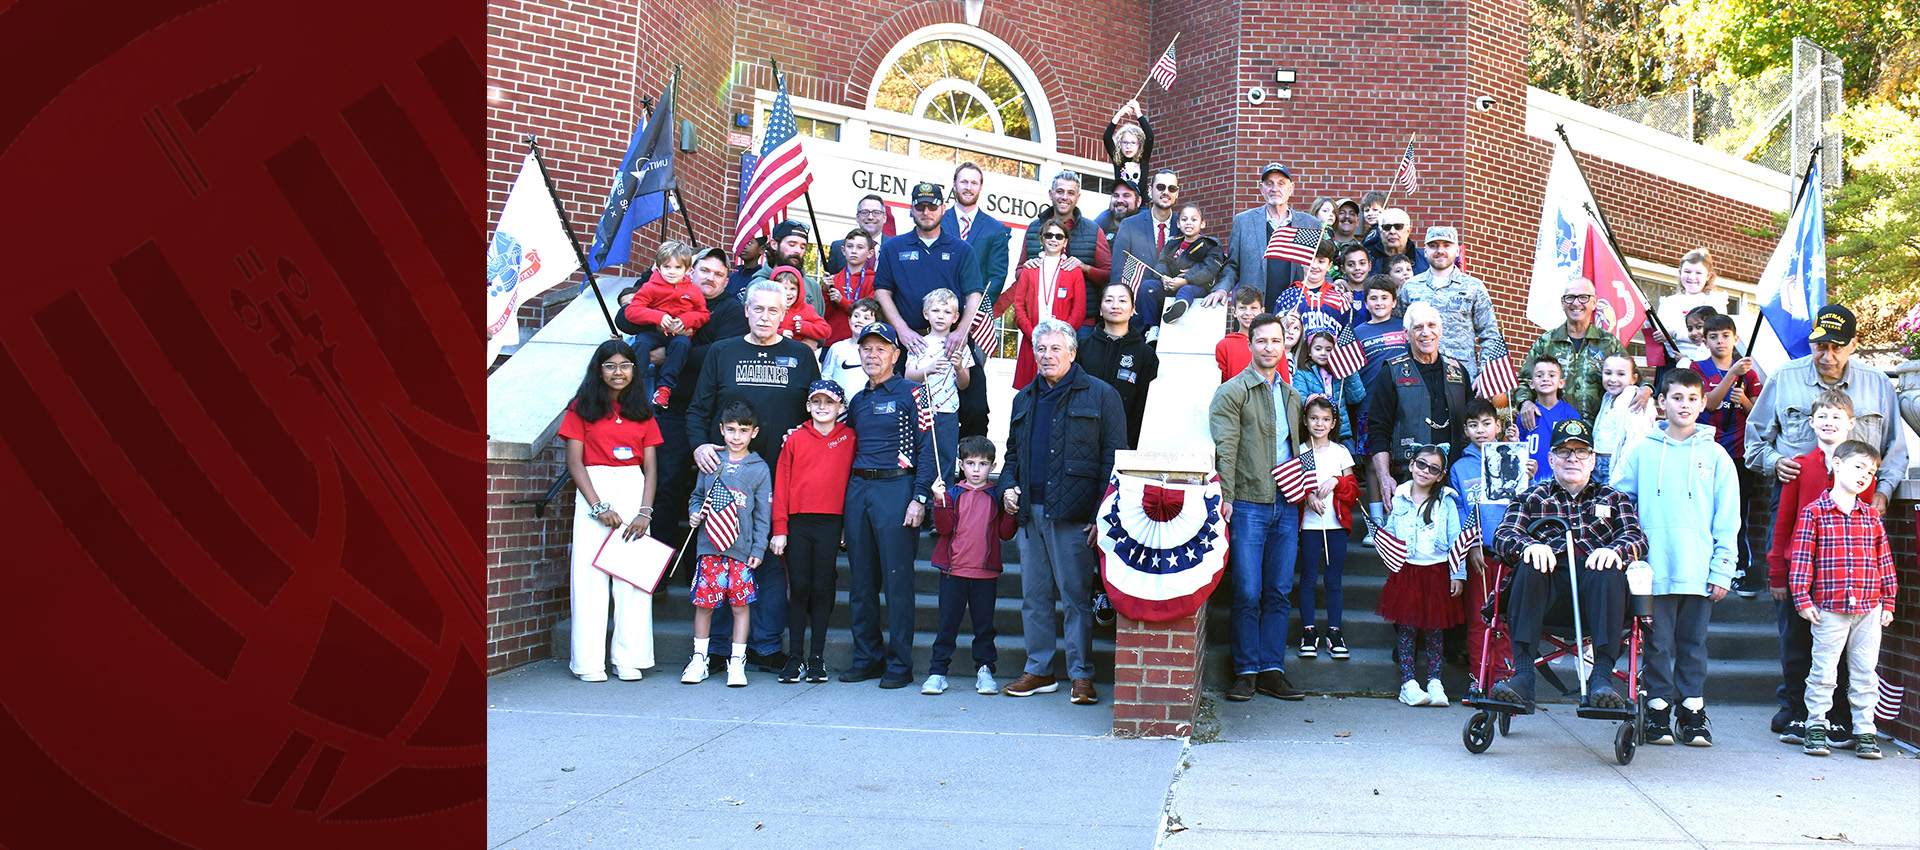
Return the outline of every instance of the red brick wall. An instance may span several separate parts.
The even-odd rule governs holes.
[[[1883,633],[1880,673],[1892,684],[1907,689],[1903,709],[1893,722],[1880,725],[1879,733],[1915,746],[1920,746],[1920,622],[1915,621],[1920,615],[1920,546],[1916,546],[1916,512],[1920,510],[1920,503],[1904,501],[1892,504],[1887,517],[1887,527],[1895,557],[1899,589],[1894,622]]]
[[[575,489],[569,483],[547,507],[544,518],[536,517],[534,505],[512,503],[518,499],[540,499],[564,468],[564,448],[557,440],[532,461],[489,461],[487,586],[488,590],[488,671],[492,673],[549,657],[549,631],[568,612],[571,532]]]
[[[1195,615],[1176,621],[1164,623],[1142,623],[1120,616],[1116,632],[1114,704],[1114,732],[1124,737],[1186,736],[1192,733],[1202,681],[1201,669],[1206,638],[1206,607],[1204,603]]]

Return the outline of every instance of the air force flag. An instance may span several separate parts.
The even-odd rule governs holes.
[[[1820,169],[1816,158],[1807,176],[1807,185],[1786,224],[1782,237],[1757,284],[1757,299],[1761,304],[1761,321],[1750,338],[1754,341],[1751,355],[1764,374],[1775,372],[1784,362],[1811,354],[1809,339],[1815,311],[1827,303],[1826,269],[1827,261]]]
[[[516,313],[521,302],[565,281],[580,265],[577,253],[566,232],[548,189],[541,163],[530,151],[526,156],[496,226],[488,254],[488,286],[487,309],[488,361],[491,365],[505,345],[519,343]]]

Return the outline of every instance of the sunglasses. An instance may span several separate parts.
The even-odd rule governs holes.
[[[1156,191],[1178,191],[1179,187],[1177,184],[1156,183],[1153,187]]]
[[[1043,240],[1065,240],[1069,238],[1066,234],[1058,232],[1047,232],[1042,235]]]
[[[1423,460],[1416,459],[1411,462],[1411,466],[1416,469],[1431,474],[1438,474],[1442,471],[1442,467]]]
[[[1378,226],[1385,230],[1398,230],[1405,229],[1409,226],[1405,223],[1383,223]]]

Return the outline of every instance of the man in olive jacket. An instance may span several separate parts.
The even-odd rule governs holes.
[[[1020,697],[1057,690],[1053,661],[1057,644],[1053,614],[1056,596],[1065,607],[1065,653],[1071,684],[1070,702],[1079,705],[1096,703],[1091,653],[1092,597],[1097,571],[1094,516],[1112,471],[1116,451],[1127,447],[1126,417],[1117,391],[1074,364],[1078,337],[1070,324],[1051,318],[1035,327],[1031,342],[1040,376],[1014,397],[1000,484],[1004,511],[1018,517],[1021,529],[1016,539],[1021,556],[1022,622],[1027,659],[1023,675],[1004,689],[1008,695]]]
[[[1284,675],[1290,605],[1287,596],[1293,582],[1301,517],[1300,508],[1280,497],[1272,472],[1275,466],[1306,451],[1302,401],[1297,391],[1277,372],[1280,359],[1285,356],[1284,332],[1276,315],[1264,313],[1252,321],[1248,332],[1252,357],[1248,367],[1216,390],[1209,408],[1209,428],[1215,444],[1216,466],[1222,481],[1222,517],[1228,521],[1230,577],[1233,597],[1230,625],[1230,642],[1234,679],[1225,696],[1230,700],[1246,701],[1256,692],[1282,699],[1299,700],[1304,696]]]

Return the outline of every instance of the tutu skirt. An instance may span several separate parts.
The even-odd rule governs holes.
[[[1376,613],[1386,620],[1397,625],[1429,630],[1445,629],[1465,622],[1465,609],[1460,599],[1449,594],[1449,566],[1443,562],[1434,564],[1407,564],[1398,572],[1389,574],[1381,593]]]

